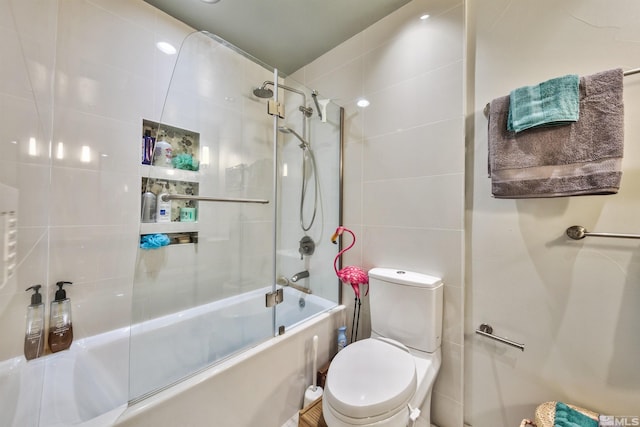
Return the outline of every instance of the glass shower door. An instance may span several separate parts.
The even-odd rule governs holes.
[[[279,99],[284,106],[284,118],[278,119],[278,157],[278,215],[276,269],[277,282],[284,287],[285,304],[278,305],[276,309],[276,326],[286,330],[338,304],[340,287],[333,268],[333,262],[339,248],[329,240],[340,222],[342,120],[343,116],[341,107],[289,77],[284,77],[280,86]]]
[[[140,136],[156,147],[141,166],[141,217],[140,240],[133,295],[133,322],[130,341],[130,400],[137,400],[274,335],[273,309],[265,307],[265,294],[273,290],[274,240],[274,121],[266,112],[265,104],[250,93],[259,81],[274,80],[274,71],[212,35],[205,33],[193,33],[185,39],[179,53],[160,120],[143,119]]]
[[[27,309],[31,301],[32,290],[25,292],[28,287],[40,285],[44,313],[50,288],[48,284],[49,231],[51,174],[50,142],[52,138],[53,88],[45,73],[52,72],[55,55],[55,23],[46,20],[50,6],[43,5],[39,13],[31,14],[29,8],[16,1],[7,1],[0,4],[0,29],[3,35],[3,62],[0,86],[0,322],[2,326],[0,337],[0,424],[4,426],[29,427],[39,425],[46,367],[45,348],[45,333],[35,333],[25,341],[25,324]],[[26,29],[31,29],[32,19],[52,24],[40,29],[45,37],[45,31],[50,31],[50,44],[34,49],[35,43]],[[45,328],[37,316],[31,325]]]

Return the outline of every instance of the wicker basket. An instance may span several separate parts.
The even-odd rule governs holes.
[[[531,422],[530,420],[522,420],[521,427],[529,425],[534,425],[538,427],[554,427],[556,402],[552,401],[550,402],[545,402],[537,407],[535,413],[535,422]],[[569,407],[597,421],[598,421],[599,415],[592,411],[569,404],[565,404]]]

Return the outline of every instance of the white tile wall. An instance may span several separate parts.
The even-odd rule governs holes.
[[[79,0],[60,2],[18,1],[0,1],[0,30],[3,36],[3,57],[11,58],[0,71],[0,103],[3,113],[1,129],[2,170],[0,174],[3,183],[14,187],[18,190],[19,266],[15,284],[0,287],[0,294],[10,302],[0,312],[0,316],[11,333],[2,349],[3,359],[22,354],[24,310],[30,299],[23,289],[37,282],[44,285],[45,304],[52,298],[56,280],[71,280],[75,285],[67,291],[72,300],[76,337],[81,338],[130,323],[132,291],[136,255],[140,193],[139,144],[142,117],[158,120],[175,59],[159,52],[155,46],[156,40],[167,40],[177,45],[191,30],[141,1],[99,1]],[[90,149],[90,161],[81,160],[83,146]],[[63,148],[61,156],[57,149],[60,142]]]
[[[322,96],[332,97],[345,108],[346,132],[344,187],[344,223],[358,235],[358,244],[345,255],[344,263],[369,268],[376,266],[391,266],[441,276],[445,282],[443,369],[434,390],[432,422],[441,427],[458,427],[462,425],[463,259],[464,166],[463,113],[463,40],[464,10],[461,2],[415,0],[301,69],[295,75],[310,87],[319,90]],[[352,290],[347,285],[343,288],[348,320],[352,315]],[[369,334],[368,301],[365,297],[363,311],[364,334]],[[354,101],[365,96],[372,104],[366,109],[357,108]],[[417,19],[424,13],[431,13],[431,18],[425,21]]]

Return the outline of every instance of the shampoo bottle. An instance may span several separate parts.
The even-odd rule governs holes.
[[[153,162],[154,166],[172,167],[172,145],[163,139],[155,143]]]
[[[143,138],[142,139],[142,164],[150,165],[154,156],[155,144],[155,138],[151,136],[151,130],[146,130]]]
[[[156,222],[171,222],[171,200],[163,200],[163,196],[168,194],[168,184],[167,184],[161,194],[157,195],[156,207],[157,205],[156,216]]]
[[[141,222],[146,223],[155,222],[156,216],[156,207],[157,199],[155,194],[150,191],[148,191],[142,194],[142,201]]]
[[[39,292],[41,285],[35,285],[26,289],[26,291],[33,290],[34,292],[31,296],[31,303],[27,308],[27,318],[25,334],[24,349],[24,353],[27,360],[31,360],[43,355],[44,351],[44,316],[45,310],[42,301],[42,296]]]
[[[73,338],[73,333],[71,315],[71,306],[70,299],[66,297],[66,292],[62,287],[73,283],[62,281],[55,284],[59,287],[55,294],[55,299],[51,303],[48,343],[51,351],[56,352],[70,348]]]

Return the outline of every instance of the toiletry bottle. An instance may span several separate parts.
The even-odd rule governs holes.
[[[155,144],[155,138],[151,136],[151,130],[146,130],[144,136],[142,140],[142,164],[149,165],[151,164],[154,156]]]
[[[39,292],[41,285],[38,284],[27,288],[26,291],[33,290],[34,292],[31,296],[31,304],[28,306],[24,346],[24,353],[27,360],[31,360],[38,357],[42,356],[44,352],[44,343],[45,339],[44,332],[44,316],[45,310],[42,301],[42,296]]]
[[[156,218],[156,202],[156,196],[152,191],[148,191],[142,194],[142,201],[141,222],[148,223],[155,222]]]
[[[340,351],[346,347],[347,345],[346,330],[346,326],[342,326],[338,328],[338,351]]]
[[[156,142],[154,152],[153,164],[156,166],[172,167],[172,146],[163,139]]]
[[[73,333],[71,315],[71,304],[70,299],[66,297],[66,292],[62,286],[72,284],[71,282],[61,281],[56,283],[58,289],[55,294],[55,299],[51,303],[48,342],[51,352],[57,352],[69,348],[73,339]]]
[[[157,208],[156,213],[156,222],[171,222],[171,201],[169,200],[166,201],[162,199],[164,195],[168,195],[168,183],[162,193],[158,195],[156,204]]]

